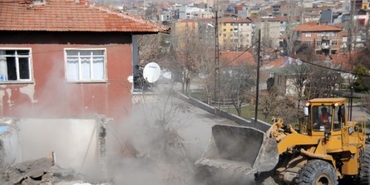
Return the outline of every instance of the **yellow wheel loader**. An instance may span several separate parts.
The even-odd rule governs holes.
[[[263,132],[257,129],[250,127],[223,125],[216,125],[212,127],[212,136],[211,141],[203,155],[196,163],[216,180],[209,184],[239,184],[249,185],[243,178],[254,176],[255,184],[271,184],[324,185],[351,184],[366,185],[370,184],[370,147],[366,147],[366,126],[364,117],[354,117],[353,121],[348,119],[345,98],[317,98],[308,101],[304,108],[304,117],[301,122],[294,126],[285,123],[279,118],[273,118],[273,124],[267,132]],[[235,183],[227,183],[229,179]]]

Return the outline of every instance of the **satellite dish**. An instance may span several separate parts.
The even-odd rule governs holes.
[[[154,83],[155,82],[159,79],[161,72],[160,66],[156,63],[154,62],[150,62],[144,67],[143,72],[143,76],[146,81],[150,83]]]
[[[131,75],[129,76],[128,76],[127,80],[131,83],[133,83],[133,76]]]

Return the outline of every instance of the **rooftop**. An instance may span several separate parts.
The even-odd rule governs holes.
[[[233,66],[244,65],[256,65],[256,63],[253,56],[250,52],[221,52],[220,55],[221,65],[229,65]]]
[[[310,23],[301,24],[296,26],[295,29],[297,31],[315,32],[324,31],[341,31],[341,29],[335,26],[328,25],[326,24],[322,24],[314,22],[310,22]]]
[[[138,32],[153,33],[170,31],[168,27],[152,22],[124,13],[83,0],[45,0],[45,4],[34,3],[35,0],[0,0],[0,30],[3,31],[77,31],[100,32]]]

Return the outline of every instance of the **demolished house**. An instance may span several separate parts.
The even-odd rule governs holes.
[[[110,120],[100,116],[96,116],[96,118],[84,119],[49,119],[27,118],[18,119],[4,118],[0,118],[0,184],[42,184],[78,181],[82,182],[86,178],[91,181],[108,181],[108,176],[106,166],[106,128]]]
[[[83,183],[83,178],[87,176],[94,177],[97,173],[106,178],[104,173],[106,158],[106,138],[105,128],[106,124],[121,120],[131,111],[132,91],[132,84],[126,79],[133,74],[133,68],[137,63],[138,50],[137,45],[137,34],[156,34],[169,31],[167,27],[126,14],[83,0],[3,0],[0,5],[0,161],[2,178],[0,184],[52,184],[66,182]],[[95,172],[91,169],[100,169]]]
[[[137,45],[137,34],[156,34],[169,31],[167,27],[151,22],[83,0],[2,0],[0,6],[0,115],[12,117],[53,117],[88,116],[95,113],[118,119],[127,115],[131,108],[132,84],[126,79],[133,74],[133,68],[137,63],[138,50]]]

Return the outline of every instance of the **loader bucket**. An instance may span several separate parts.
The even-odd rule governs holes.
[[[272,170],[277,164],[279,159],[279,155],[277,149],[277,144],[274,138],[271,139],[266,136],[265,133],[257,129],[250,127],[223,125],[216,125],[212,127],[212,139],[202,157],[195,163],[199,165],[204,165],[208,167],[243,173],[244,174],[248,174]]]

